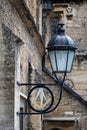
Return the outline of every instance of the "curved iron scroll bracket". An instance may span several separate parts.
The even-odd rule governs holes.
[[[54,84],[43,84],[45,83],[41,84],[38,84],[32,83],[33,84],[29,83],[19,83],[17,80],[17,85],[20,86],[25,86],[23,85],[28,86],[35,85],[35,87],[34,87],[29,91],[27,99],[28,104],[29,108],[33,110],[35,112],[24,112],[26,113],[22,112],[17,112],[18,115],[25,114],[23,115],[28,115],[32,114],[36,115],[37,114],[42,114],[40,115],[45,114],[46,114],[51,112],[55,110],[59,105],[62,98],[63,85],[65,78],[66,74],[65,72],[63,80],[59,83],[59,82],[56,75],[55,76],[58,82]],[[50,105],[45,109],[43,110],[39,110],[33,107],[33,106],[30,100],[31,93],[36,89],[38,88],[44,88],[45,89],[50,93],[51,97]],[[60,90],[59,99],[54,107],[52,107],[54,103],[54,96],[52,90],[51,90],[47,87],[44,85],[50,85],[51,86],[52,85],[59,86]]]

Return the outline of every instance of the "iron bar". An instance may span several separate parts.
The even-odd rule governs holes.
[[[37,112],[39,113],[31,112],[17,112],[17,115],[20,115],[18,116],[23,115],[38,115],[36,114],[41,115],[41,113]],[[42,114],[44,114],[43,112]]]
[[[46,113],[44,114],[49,113],[55,110],[59,105],[62,98],[63,89],[63,85],[65,80],[66,75],[66,71],[64,74],[64,77],[60,85],[60,92],[59,99],[57,103],[54,107],[55,108],[53,108],[50,110],[46,111]],[[56,75],[55,73],[56,80],[58,80],[57,76]]]
[[[57,86],[58,84],[59,83],[52,84],[40,83],[21,83],[17,81],[17,85],[20,86],[26,85],[24,86],[30,85],[28,86],[35,85],[50,85],[48,86],[52,85],[50,86],[54,85]]]

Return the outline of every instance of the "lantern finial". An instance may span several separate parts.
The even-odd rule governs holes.
[[[65,35],[65,31],[64,26],[66,24],[62,23],[59,23],[57,28],[59,36],[60,35]]]

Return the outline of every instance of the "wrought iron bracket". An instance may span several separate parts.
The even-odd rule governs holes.
[[[31,114],[35,115],[40,114],[42,115],[43,114],[49,113],[49,111],[52,106],[54,102],[54,97],[53,93],[49,88],[44,85],[46,85],[53,86],[51,85],[56,86],[58,86],[58,83],[53,84],[52,82],[52,84],[40,83],[21,83],[17,81],[17,85],[20,86],[36,86],[32,88],[31,89],[28,93],[27,102],[30,109],[34,111],[35,112],[17,112],[17,115],[20,115],[18,116],[23,115],[33,115]],[[35,89],[39,88],[37,89],[41,88],[44,89],[48,91],[51,97],[50,96],[51,100],[51,101],[48,107],[43,110],[38,110],[31,105],[30,100],[31,94]]]
[[[36,112],[38,113],[32,112],[17,112],[17,114],[18,116],[23,115],[37,115],[46,114],[44,113],[40,113]]]
[[[17,80],[17,85],[20,86],[25,86],[38,85],[46,85],[53,86],[51,85],[57,86],[58,84],[59,83],[52,84],[40,83],[21,83],[18,81]]]

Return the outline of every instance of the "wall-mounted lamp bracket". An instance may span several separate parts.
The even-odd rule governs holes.
[[[20,86],[27,86],[40,85],[46,85],[53,86],[51,85],[56,86],[58,85],[58,83],[52,84],[40,83],[21,83],[18,81],[17,80],[17,85]]]
[[[35,87],[30,87],[29,93],[28,94],[27,101],[29,108],[33,110],[36,113],[18,113],[21,114],[44,114],[49,113],[55,110],[58,106],[61,100],[62,96],[62,92],[63,84],[65,80],[66,73],[67,73],[71,72],[74,59],[76,49],[77,49],[73,40],[69,36],[65,35],[65,30],[63,26],[65,25],[63,23],[59,23],[58,26],[58,35],[54,36],[49,42],[47,47],[48,55],[51,64],[52,72],[53,73],[54,73],[57,82],[56,84],[52,84],[30,83],[21,83],[17,82],[17,85],[20,86],[33,86]],[[45,86],[48,85],[58,85],[60,87],[60,91],[59,98],[56,104],[57,105],[53,105],[54,103],[54,96],[52,90],[49,88]],[[63,75],[63,79],[60,83],[58,82],[57,73],[65,74]],[[44,61],[43,64],[45,64]],[[46,97],[47,96],[49,97]]]
[[[17,85],[20,86],[35,86],[31,88],[28,93],[27,99],[28,107],[34,111],[35,112],[17,112],[17,115],[23,115],[21,114],[26,115],[34,114],[32,115],[41,114],[45,114],[50,112],[55,109],[53,108],[51,110],[52,105],[53,107],[54,102],[54,96],[52,90],[45,85],[54,86],[59,86],[59,83],[52,84],[40,83],[39,84],[35,83],[21,83],[17,81]],[[32,97],[35,96],[35,98],[33,99],[30,98]],[[61,91],[60,91],[60,95],[62,94]],[[61,90],[62,87],[60,87],[60,90]],[[48,99],[49,97],[49,101]]]

